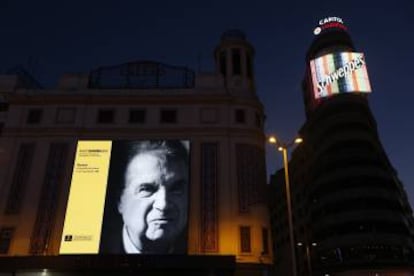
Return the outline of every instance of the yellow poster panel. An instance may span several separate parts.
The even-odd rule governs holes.
[[[79,141],[77,147],[75,162],[73,169],[72,179],[65,219],[60,250],[59,254],[98,254],[105,200],[112,142],[110,141]]]

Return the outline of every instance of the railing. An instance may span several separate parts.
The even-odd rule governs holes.
[[[89,73],[89,88],[102,89],[149,89],[160,88],[165,89],[188,88],[193,88],[195,81],[195,72],[185,67],[172,66],[151,61],[139,61],[112,66],[101,67]]]

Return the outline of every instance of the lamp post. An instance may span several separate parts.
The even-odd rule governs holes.
[[[305,243],[306,260],[307,264],[308,274],[310,276],[312,276],[312,266],[311,261],[310,248],[308,243]],[[298,242],[297,244],[300,248],[301,247],[304,245],[302,242]],[[316,247],[317,245],[317,243],[313,242],[311,244],[312,247]]]
[[[288,218],[288,222],[290,242],[291,259],[292,271],[292,276],[297,276],[296,260],[293,225],[293,220],[291,202],[291,197],[289,177],[288,164],[287,149],[295,144],[299,144],[303,142],[302,138],[298,137],[293,141],[286,143],[280,141],[274,136],[270,136],[268,140],[270,144],[276,144],[278,151],[281,151],[283,155],[284,170],[285,176],[286,196],[287,204]]]

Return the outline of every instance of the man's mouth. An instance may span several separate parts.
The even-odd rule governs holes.
[[[167,223],[172,221],[173,219],[169,217],[163,217],[161,218],[157,218],[150,220],[150,222],[159,223]]]

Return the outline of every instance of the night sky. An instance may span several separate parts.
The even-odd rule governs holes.
[[[69,72],[87,72],[100,66],[113,65],[139,60],[152,60],[173,65],[187,66],[197,71],[214,71],[213,51],[224,31],[235,28],[243,30],[256,50],[255,65],[257,92],[264,105],[267,118],[265,129],[267,133],[275,133],[283,140],[292,139],[305,120],[300,84],[305,70],[305,53],[313,38],[313,30],[319,19],[329,16],[338,16],[343,19],[358,51],[365,53],[367,65],[373,91],[369,98],[371,109],[376,118],[381,141],[407,191],[412,206],[414,206],[414,109],[412,105],[414,98],[413,80],[414,76],[414,0],[376,1],[274,1],[196,1],[167,0],[163,1],[77,1],[34,1],[0,0],[0,71],[22,64],[46,87],[54,87],[62,74]],[[281,167],[281,155],[268,145],[267,150],[268,175]]]

